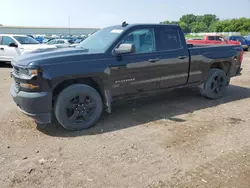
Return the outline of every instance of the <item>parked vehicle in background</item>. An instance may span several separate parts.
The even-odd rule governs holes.
[[[51,46],[43,44],[40,44],[39,42],[32,38],[26,35],[14,35],[0,34],[0,61],[6,62],[10,62],[16,57],[21,55],[25,53],[31,52],[39,49],[54,48],[56,48],[56,46]]]
[[[43,43],[44,37],[38,36],[39,37],[35,37],[35,41],[36,39],[39,43]]]
[[[124,23],[121,25],[108,27],[98,31],[80,43],[77,48],[59,49],[52,51],[35,53],[24,55],[12,62],[13,68],[12,74],[14,81],[10,89],[13,99],[23,112],[32,117],[39,123],[49,123],[53,113],[61,125],[68,130],[77,130],[91,127],[98,121],[104,107],[107,112],[111,112],[111,105],[112,101],[141,94],[147,94],[152,91],[192,86],[200,86],[202,95],[211,99],[216,99],[222,97],[226,88],[229,84],[230,78],[241,73],[241,64],[243,57],[243,51],[240,45],[208,46],[197,47],[194,45],[187,45],[182,31],[180,27],[176,25],[152,24],[128,24]]]
[[[47,43],[54,38],[50,39],[52,38],[44,38],[42,43],[46,44]]]
[[[246,39],[248,44],[250,45],[250,35],[248,36],[243,37]]]
[[[70,45],[70,47],[75,47],[81,43],[84,39],[85,38],[79,38],[75,40],[73,44]]]
[[[53,40],[49,40],[46,44],[50,45],[54,45],[58,48],[65,48],[70,47],[70,45],[74,43],[73,42],[71,39],[51,39]]]
[[[240,45],[241,43],[237,41],[230,41],[225,38],[225,37],[217,35],[206,35],[203,40],[187,40],[187,44],[192,44],[209,45],[220,45],[231,44]]]
[[[233,41],[237,41],[241,43],[243,50],[248,51],[250,47],[250,45],[247,40],[247,39],[242,36],[230,36],[229,35],[228,40]]]

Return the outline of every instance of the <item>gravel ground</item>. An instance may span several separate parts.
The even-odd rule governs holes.
[[[91,188],[121,188],[125,187],[138,188],[144,187],[153,188],[183,187],[188,188],[198,187],[221,188],[250,188],[250,182],[250,104],[250,51],[244,55],[243,69],[243,75],[232,79],[231,84],[224,98],[212,101],[203,98],[196,89],[182,89],[134,101],[128,101],[124,104],[115,106],[112,115],[104,114],[100,122],[93,128],[78,132],[69,132],[56,125],[52,125],[43,130],[37,129],[33,121],[18,111],[9,94],[9,88],[12,81],[9,75],[11,68],[3,65],[0,68],[0,123],[1,127],[0,136],[0,187],[33,188],[41,187],[50,188],[86,187]]]

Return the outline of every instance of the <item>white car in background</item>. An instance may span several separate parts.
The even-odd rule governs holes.
[[[24,35],[16,35],[4,34],[0,34],[0,62],[10,62],[15,58],[26,53],[34,51],[41,49],[57,48],[57,47],[52,45],[40,44],[39,42],[32,38],[28,36]]]
[[[52,39],[50,40],[45,44],[49,45],[53,45],[57,47],[58,48],[66,48],[71,47],[69,46],[73,44],[73,41],[70,39]]]

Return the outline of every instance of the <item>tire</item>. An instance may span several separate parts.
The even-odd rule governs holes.
[[[210,99],[216,99],[221,98],[224,94],[228,84],[229,84],[229,79],[225,72],[223,70],[215,68],[209,70],[207,78],[201,89],[201,94],[206,97]]]
[[[93,88],[87,85],[81,84],[74,84],[64,89],[59,95],[56,101],[55,108],[54,107],[55,116],[60,125],[64,127],[65,129],[73,131],[89,128],[96,124],[100,117],[102,112],[103,106],[102,100],[99,93]]]

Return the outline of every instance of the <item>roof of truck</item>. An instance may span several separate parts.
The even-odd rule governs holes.
[[[122,23],[121,25],[117,25],[106,27],[108,28],[121,29],[125,30],[123,29],[127,29],[133,27],[140,26],[144,27],[142,26],[146,27],[159,26],[166,26],[175,28],[176,27],[180,27],[179,25],[173,24],[129,24],[122,26]]]

